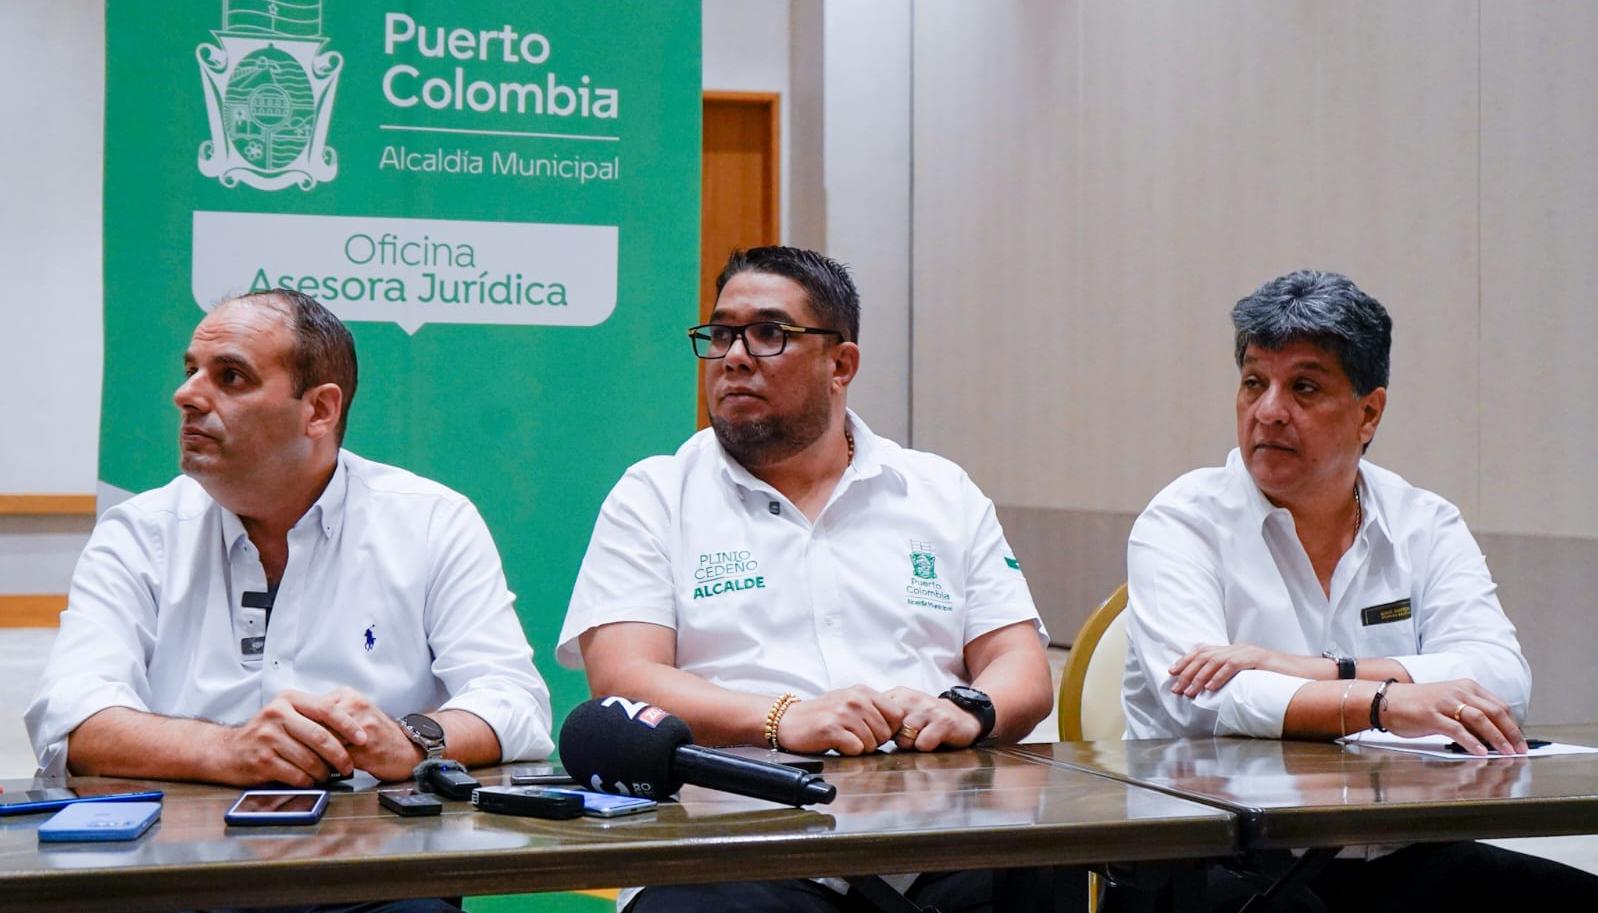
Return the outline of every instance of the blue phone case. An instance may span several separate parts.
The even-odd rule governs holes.
[[[137,839],[160,818],[162,805],[156,802],[91,802],[69,805],[41,824],[38,830],[38,839],[43,842],[90,841],[123,841]]]
[[[164,797],[161,790],[150,790],[122,793],[82,796],[69,789],[56,788],[39,790],[26,790],[19,794],[0,794],[0,816],[23,815],[59,810],[77,804],[100,803],[158,802]]]
[[[567,789],[552,786],[551,791],[579,795],[583,798],[584,814],[595,817],[609,818],[638,813],[655,809],[658,804],[654,800],[601,793],[583,789]]]

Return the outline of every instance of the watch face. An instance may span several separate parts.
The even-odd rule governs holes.
[[[950,694],[958,703],[977,705],[989,705],[991,701],[987,694],[977,689],[962,685],[954,685],[949,690]]]
[[[422,714],[409,714],[402,719],[425,739],[434,741],[444,739],[444,732],[441,726],[433,719]]]

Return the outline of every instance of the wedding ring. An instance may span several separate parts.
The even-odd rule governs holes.
[[[1464,710],[1467,708],[1468,704],[1462,702],[1456,709],[1452,716],[1456,722],[1461,722],[1461,716]]]
[[[895,740],[901,739],[913,743],[918,736],[921,729],[907,724],[901,726],[895,734]]]

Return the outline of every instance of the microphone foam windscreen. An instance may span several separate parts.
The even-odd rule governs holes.
[[[618,697],[607,697],[587,701],[572,710],[561,728],[559,753],[562,764],[579,785],[595,791],[663,800],[679,791],[683,781],[672,774],[673,754],[677,746],[690,743],[693,737],[685,722],[658,707]]]

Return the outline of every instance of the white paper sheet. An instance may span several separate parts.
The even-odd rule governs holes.
[[[1444,734],[1409,738],[1373,730],[1367,730],[1338,740],[1345,744],[1413,753],[1426,756],[1454,760],[1482,760],[1481,756],[1449,751],[1444,747],[1454,740]],[[1528,757],[1535,758],[1560,755],[1598,753],[1598,747],[1593,747],[1561,743],[1552,743],[1542,747],[1531,749],[1528,754],[1502,755],[1490,751],[1487,758],[1508,757]]]

